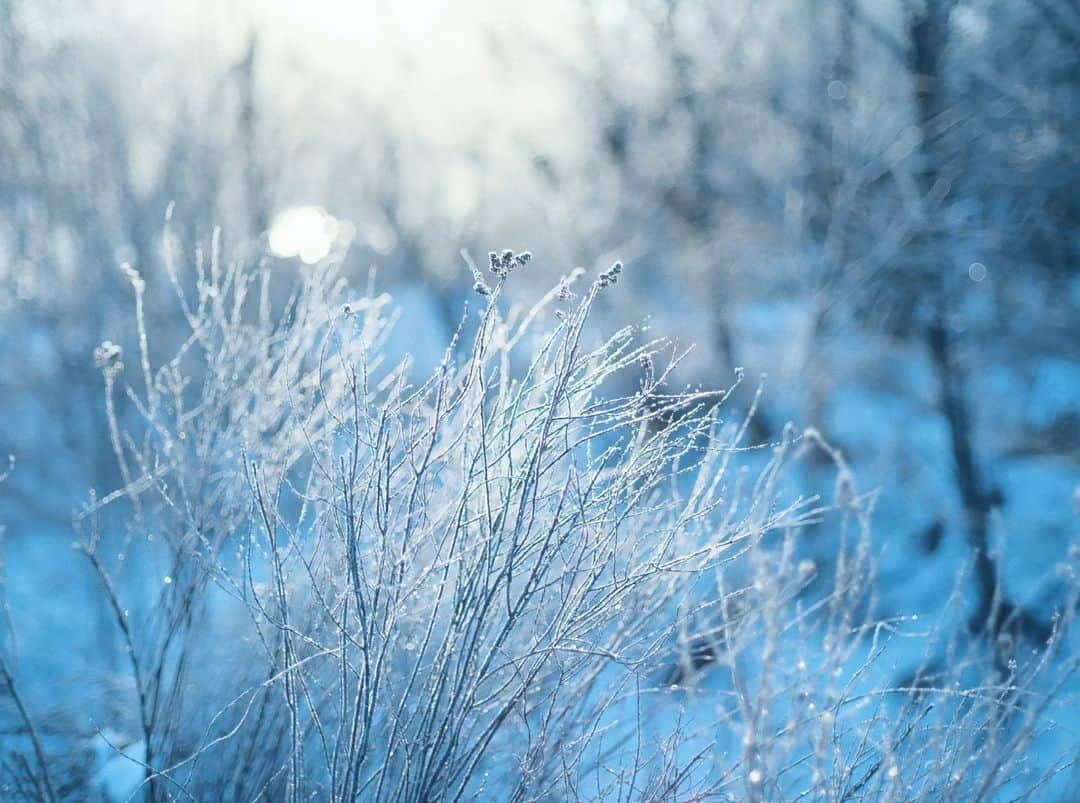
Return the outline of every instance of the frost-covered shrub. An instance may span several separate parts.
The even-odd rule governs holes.
[[[200,263],[193,283],[172,271],[190,335],[164,365],[153,365],[137,273],[129,273],[138,300],[134,357],[107,343],[95,355],[105,378],[111,443],[126,486],[90,504],[78,518],[81,548],[97,576],[121,643],[116,655],[104,644],[98,688],[113,699],[111,720],[96,723],[95,745],[108,749],[102,768],[90,771],[60,760],[65,734],[53,734],[50,749],[16,736],[4,767],[6,792],[29,798],[185,800],[774,800],[981,799],[1038,786],[1058,766],[1027,757],[1059,682],[1071,668],[1053,661],[1068,615],[1043,650],[1004,662],[952,638],[910,681],[897,686],[886,660],[894,640],[920,638],[907,623],[873,618],[873,566],[866,539],[873,497],[859,492],[842,459],[817,433],[788,428],[779,443],[746,448],[746,421],[724,421],[723,392],[668,390],[673,349],[631,327],[595,343],[586,322],[597,293],[617,292],[620,264],[574,294],[566,277],[531,310],[502,312],[502,288],[530,259],[508,252],[491,256],[490,278],[473,268],[480,309],[466,317],[435,374],[414,384],[408,367],[381,361],[391,299],[371,293],[356,301],[330,268],[313,269],[280,303],[270,269]],[[794,497],[787,477],[809,449],[833,459],[838,479],[833,500]],[[836,538],[836,563],[827,573],[799,555],[799,538],[810,527]]]

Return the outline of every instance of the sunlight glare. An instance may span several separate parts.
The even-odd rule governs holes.
[[[337,220],[320,207],[314,206],[298,206],[285,209],[275,215],[269,234],[269,243],[271,251],[277,256],[283,258],[299,258],[306,264],[314,264],[327,257],[341,232],[341,226]]]

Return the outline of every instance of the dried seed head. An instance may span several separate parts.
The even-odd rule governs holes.
[[[95,365],[100,369],[114,368],[121,365],[120,361],[122,357],[123,350],[120,346],[108,340],[106,340],[94,350],[94,355]]]
[[[616,261],[609,270],[601,273],[596,282],[598,287],[602,289],[616,283],[623,270],[623,265],[620,261]]]
[[[495,275],[500,278],[505,278],[509,273],[509,267],[504,264],[504,259],[494,252],[489,252],[489,270]]]
[[[531,252],[526,251],[519,254],[510,249],[505,249],[499,255],[495,252],[489,252],[489,271],[501,279],[505,279],[513,269],[524,266],[530,262],[532,258]]]

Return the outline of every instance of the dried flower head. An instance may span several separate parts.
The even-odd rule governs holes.
[[[119,367],[123,352],[122,348],[118,345],[108,340],[106,340],[97,347],[94,352],[95,365],[100,369]]]
[[[602,289],[607,287],[616,283],[623,270],[623,266],[620,261],[616,261],[609,270],[601,273],[596,282],[598,287]]]
[[[526,251],[519,254],[510,249],[504,249],[501,254],[489,251],[489,270],[501,279],[505,279],[513,269],[524,266],[530,262],[532,258],[531,252]]]
[[[492,293],[492,289],[487,283],[482,273],[468,257],[464,252],[463,252],[474,281],[473,290],[481,296],[490,296]],[[492,272],[501,278],[503,278],[505,274],[501,272],[499,257],[493,252],[489,252],[489,266]]]

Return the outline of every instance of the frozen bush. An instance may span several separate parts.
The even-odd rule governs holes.
[[[410,383],[408,367],[381,361],[390,299],[370,293],[357,301],[329,267],[312,270],[282,297],[269,269],[199,262],[194,281],[170,270],[191,334],[163,366],[152,365],[137,280],[136,374],[129,382],[122,349],[109,343],[99,351],[112,445],[125,486],[89,504],[78,519],[81,549],[96,574],[122,644],[119,664],[104,646],[98,690],[124,700],[93,737],[112,752],[97,775],[58,761],[65,734],[53,734],[50,762],[24,707],[4,770],[7,793],[26,798],[185,800],[773,800],[986,799],[1053,780],[1058,764],[1032,765],[1026,754],[1070,665],[1053,660],[1070,616],[1064,612],[1046,648],[1005,660],[948,637],[910,682],[897,685],[884,661],[896,642],[922,638],[909,623],[873,619],[873,567],[866,536],[874,496],[860,492],[840,456],[817,433],[788,429],[777,443],[749,449],[746,421],[724,421],[724,391],[670,392],[666,383],[679,354],[631,326],[595,344],[586,322],[597,294],[618,292],[619,263],[573,297],[566,277],[531,310],[503,313],[501,289],[527,257],[492,256],[492,285],[474,268],[482,309],[465,317],[439,368],[421,384]],[[799,499],[785,478],[810,449],[833,459],[838,474],[836,500]],[[799,555],[799,535],[811,526],[837,533],[837,563],[826,573]]]

